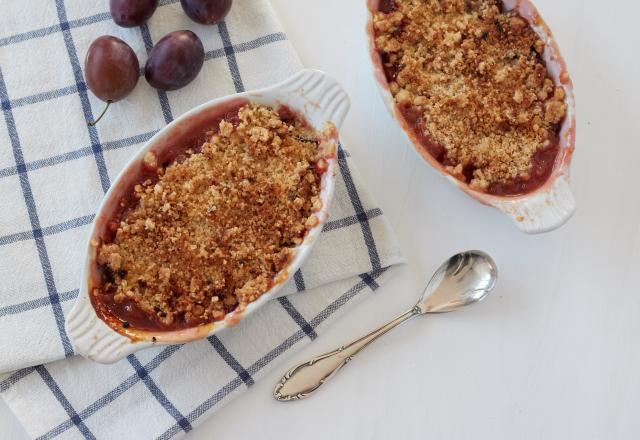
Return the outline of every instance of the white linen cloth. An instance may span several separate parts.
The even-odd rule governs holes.
[[[180,346],[160,347],[137,353],[114,365],[99,365],[74,356],[72,346],[64,330],[64,319],[77,295],[86,237],[101,197],[132,154],[161,127],[189,109],[212,98],[276,83],[302,67],[266,0],[236,0],[226,21],[214,26],[201,26],[189,21],[176,0],[164,0],[146,26],[124,30],[112,22],[106,0],[37,0],[28,2],[4,1],[0,18],[0,354],[0,393],[33,438],[172,438],[186,432],[256,380],[284,354],[313,340],[343,307],[364,292],[375,290],[402,259],[386,218],[365,191],[348,153],[341,149],[337,187],[330,220],[306,264],[283,289],[281,296],[230,330],[205,340]],[[207,54],[205,65],[196,80],[182,90],[167,93],[154,90],[142,78],[129,98],[114,104],[97,127],[87,127],[87,122],[102,111],[103,104],[86,89],[83,74],[84,55],[90,43],[100,35],[113,34],[131,45],[143,65],[148,51],[167,32],[189,28],[201,37]]]

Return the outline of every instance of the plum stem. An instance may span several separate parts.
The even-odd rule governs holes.
[[[108,100],[106,105],[104,109],[97,119],[94,121],[88,122],[87,125],[90,126],[94,126],[100,121],[107,111],[112,101]]]

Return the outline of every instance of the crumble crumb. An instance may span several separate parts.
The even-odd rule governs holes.
[[[120,218],[114,240],[99,247],[97,261],[106,273],[100,294],[112,295],[116,304],[131,304],[165,327],[184,327],[221,319],[231,310],[243,308],[269,290],[277,273],[288,264],[293,247],[302,242],[307,231],[318,223],[315,213],[320,207],[320,179],[324,163],[320,163],[320,135],[300,119],[281,118],[277,110],[257,105],[241,107],[234,122],[223,120],[198,152],[190,151],[185,159],[157,169],[158,177],[155,182],[148,180],[134,187],[134,196],[139,203]],[[157,166],[156,156],[148,153],[143,160],[144,165]]]
[[[443,148],[441,161],[449,173],[466,182],[474,189],[485,191],[493,184],[530,179],[536,152],[548,147],[565,116],[567,108],[563,89],[555,86],[542,59],[545,44],[523,18],[515,12],[503,12],[499,0],[396,0],[391,12],[377,12],[374,17],[375,44],[381,55],[392,95],[399,105],[415,109],[422,116],[416,128]]]

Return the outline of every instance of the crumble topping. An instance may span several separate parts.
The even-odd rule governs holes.
[[[450,174],[468,183],[476,190],[488,191],[493,184],[519,180],[526,181],[535,177],[534,155],[541,150],[558,147],[553,143],[566,112],[564,89],[555,86],[542,59],[545,44],[523,18],[515,12],[502,12],[500,0],[395,0],[393,6],[374,15],[375,45],[381,53],[391,92],[400,109],[410,108],[421,116],[415,126],[443,149],[437,158]]]
[[[209,134],[200,151],[187,151],[185,159],[157,169],[158,178],[136,185],[133,194],[138,204],[123,214],[112,242],[98,246],[97,261],[105,272],[103,287],[93,294],[111,295],[113,303],[136,308],[163,326],[188,326],[220,319],[229,311],[242,308],[270,289],[278,272],[287,265],[293,248],[302,242],[307,231],[318,223],[315,213],[320,209],[320,177],[327,167],[319,152],[319,135],[299,118],[281,117],[277,110],[257,105],[240,107],[236,118],[221,121],[217,130]],[[157,167],[157,157],[149,152],[143,160],[146,166]]]

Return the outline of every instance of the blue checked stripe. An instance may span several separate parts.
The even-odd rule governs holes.
[[[317,334],[301,314],[286,297],[279,297],[278,301],[289,315],[301,328],[312,341],[317,337]],[[304,278],[301,269],[300,269],[294,273],[294,280],[298,293],[306,290]]]
[[[217,336],[213,335],[207,339],[216,351],[229,366],[237,373],[239,378],[248,386],[254,385],[254,381],[250,374],[247,372],[237,360],[227,349]]]
[[[59,20],[72,69],[85,118],[88,122],[94,120],[87,92],[87,87],[83,80],[83,76],[75,45],[70,29],[67,18],[64,0],[56,0],[56,7]],[[100,143],[97,130],[95,126],[87,126],[91,143],[91,147],[94,155],[103,191],[105,194],[110,186],[110,182],[103,153],[102,145]]]
[[[0,39],[0,47],[9,45],[32,39],[41,38],[54,33],[59,32],[63,29],[60,23],[50,26]],[[111,19],[110,13],[106,12],[71,21],[65,24],[69,28],[75,28]]]
[[[327,232],[335,230],[340,229],[353,225],[358,224],[361,220],[362,216],[354,215],[346,218],[330,221],[325,224],[323,228],[323,232]],[[365,214],[367,221],[383,215],[382,210],[378,208],[374,208],[366,212]]]
[[[17,314],[37,309],[51,305],[51,297],[43,297],[13,305],[0,307],[0,317]],[[59,301],[62,302],[73,300],[78,296],[78,289],[65,292],[59,294]]]
[[[10,388],[13,385],[22,379],[26,377],[35,371],[35,367],[30,367],[19,370],[11,375],[7,378],[0,382],[0,393],[4,392]]]
[[[157,90],[158,95],[162,111],[165,121],[167,124],[173,121],[174,117],[173,117],[169,102],[168,97],[166,92],[162,90]],[[151,51],[153,47],[153,43],[149,29],[148,25],[145,22],[140,28],[142,37],[145,47],[147,54]]]
[[[223,43],[225,53],[229,69],[234,85],[236,92],[240,93],[246,91],[240,74],[239,69],[235,55],[235,51],[227,27],[225,20],[218,23],[218,30]]]
[[[363,274],[359,276],[367,285],[372,291],[378,290],[379,286],[375,280],[371,275],[367,274]]]
[[[186,433],[193,429],[190,423],[169,400],[150,376],[149,371],[141,365],[139,361],[135,355],[132,354],[126,357],[129,362],[134,368],[137,374],[151,393],[162,406],[177,422],[177,423]]]
[[[70,419],[86,439],[91,440],[95,440],[96,438],[91,432],[77,413],[46,368],[45,366],[41,365],[34,368],[42,378],[45,383],[67,413],[69,415]]]
[[[279,32],[266,35],[250,41],[230,46],[233,53],[240,53],[259,48],[266,45],[277,42],[287,40],[286,34]],[[209,51],[205,54],[205,60],[220,58],[226,55],[227,49],[224,47],[222,48]]]
[[[54,90],[40,93],[16,99],[11,102],[13,108],[16,108],[50,100],[69,95],[74,94],[78,92],[78,87],[74,85],[69,86]]]
[[[73,356],[73,349],[64,328],[64,317],[54,279],[45,243],[43,236],[32,190],[24,163],[23,155],[3,75],[0,68],[0,99],[13,151],[14,158],[19,174],[19,179],[27,209],[35,242],[51,305],[65,355],[65,357]]]
[[[349,169],[344,151],[341,145],[338,146],[338,162],[341,174],[345,183],[348,194],[356,215],[359,221],[373,270],[377,270],[381,269],[380,259],[367,215],[365,212]]]
[[[199,405],[185,417],[193,424],[200,417],[215,406],[240,386],[243,382],[239,377],[235,377],[210,397]],[[298,330],[279,345],[254,363],[248,369],[249,374],[254,376],[267,365],[289,349],[298,342],[306,337],[306,333],[302,330]],[[364,281],[360,281],[322,311],[309,323],[315,329],[336,311],[346,304],[350,300],[368,286]],[[177,423],[171,427],[157,438],[160,440],[168,440],[181,431],[181,428]],[[384,268],[373,272],[369,275],[375,279],[382,275],[388,269]]]
[[[299,293],[300,292],[306,290],[306,288],[304,278],[301,269],[300,269],[294,273],[294,282]]]
[[[24,164],[26,171],[31,171],[52,166],[73,160],[92,155],[94,151],[89,147],[85,147],[80,149],[43,159],[28,162]],[[134,145],[147,141],[159,131],[155,130],[149,132],[115,141],[111,141],[103,143],[103,151],[115,150],[128,147]],[[18,174],[16,166],[0,169],[0,178]]]
[[[44,236],[54,235],[64,231],[77,228],[88,224],[93,221],[94,215],[87,215],[47,227],[41,229],[40,234]],[[26,231],[8,235],[0,238],[0,246],[20,241],[33,239],[35,236],[33,231]]]
[[[317,336],[317,334],[310,324],[307,322],[301,314],[286,297],[279,297],[278,301],[289,315],[300,327],[309,338],[313,341]]]

